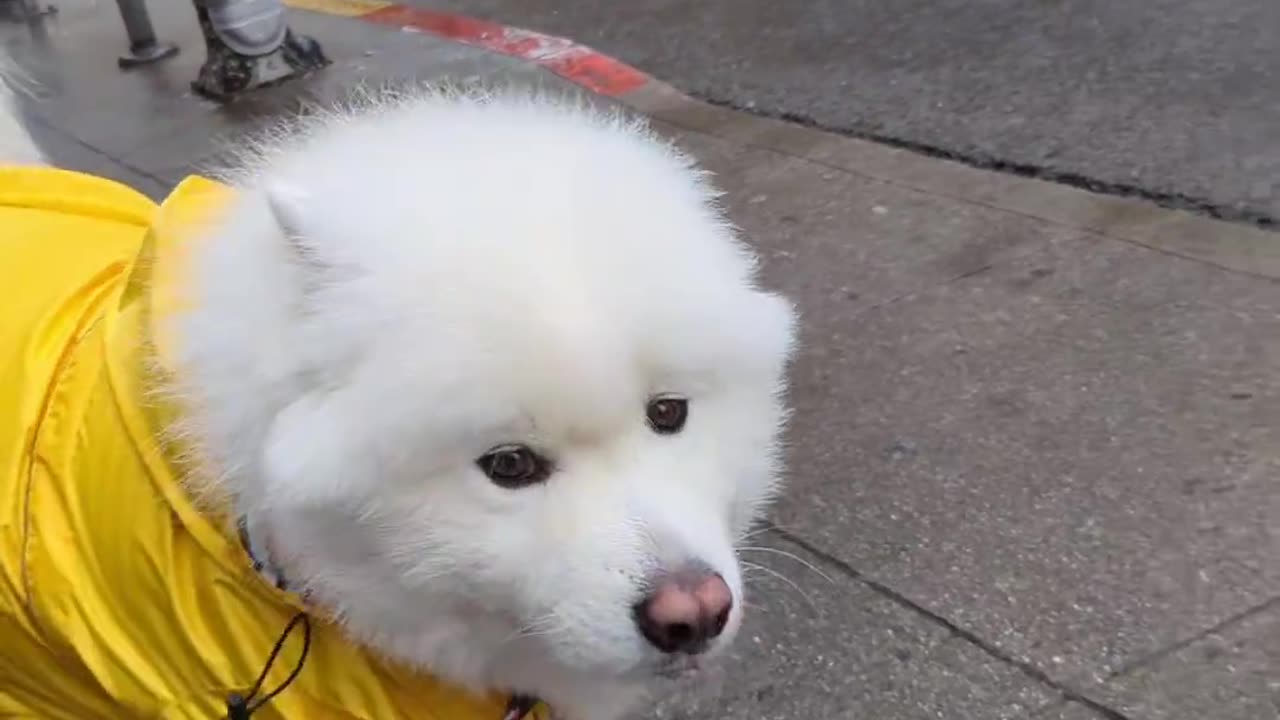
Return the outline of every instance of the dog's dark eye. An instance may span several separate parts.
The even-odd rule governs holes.
[[[527,447],[514,445],[497,448],[477,459],[477,465],[494,483],[504,488],[517,489],[542,482],[550,475],[551,463]]]
[[[672,396],[659,396],[650,400],[647,409],[647,419],[650,426],[654,431],[660,434],[672,434],[680,432],[686,423],[688,415],[688,399]]]

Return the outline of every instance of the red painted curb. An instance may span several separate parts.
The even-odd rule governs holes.
[[[601,95],[617,97],[638,89],[650,81],[649,76],[624,63],[566,39],[460,15],[401,5],[392,5],[356,16],[363,20],[379,24],[413,29],[537,64],[563,78]]]

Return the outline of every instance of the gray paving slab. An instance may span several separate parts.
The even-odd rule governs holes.
[[[1071,229],[1047,228],[1035,220],[973,204],[948,203],[945,212],[939,212],[936,197],[864,179],[834,167],[827,167],[799,158],[753,149],[699,133],[687,133],[660,121],[656,125],[694,155],[732,192],[725,199],[730,213],[751,240],[773,260],[767,268],[770,280],[803,299],[822,294],[830,304],[823,309],[846,318],[935,286],[982,270],[999,258],[1027,251],[1047,237],[1067,237],[1079,234]],[[813,335],[807,347],[825,347],[828,337]]]
[[[731,189],[731,213],[766,253],[770,280],[800,298],[807,341],[797,374],[792,486],[777,516],[783,525],[1017,658],[1067,683],[1097,683],[1106,672],[1206,627],[1280,589],[1266,559],[1277,547],[1269,530],[1280,517],[1270,489],[1266,399],[1277,391],[1265,370],[1279,348],[1269,342],[1212,353],[1198,346],[1273,333],[1280,296],[1278,286],[1116,242],[1065,232],[993,209],[967,205],[705,137],[684,134],[681,143],[703,159]]]
[[[1280,614],[1280,602],[1202,638],[1170,654],[1111,681],[1102,693],[1108,702],[1134,720],[1255,720],[1280,717]]]
[[[1013,0],[803,0],[720,0],[620,3],[607,0],[413,0],[414,4],[443,8],[571,37],[619,57],[694,94],[760,112],[795,114],[829,127],[886,137],[997,165],[1027,166],[1051,174],[1203,199],[1221,211],[1280,217],[1280,122],[1280,44],[1275,42],[1280,6],[1271,0],[1149,0],[1145,2]]]
[[[810,345],[799,365],[793,455],[795,482],[778,516],[782,523],[942,614],[1059,678],[1092,676],[1140,657],[1280,592],[1273,556],[1280,547],[1280,499],[1274,491],[1277,383],[1270,369],[1280,357],[1280,286],[1116,243],[1081,237],[1040,236],[1034,251],[981,258],[981,270],[862,313],[851,309],[841,272],[853,273],[838,251],[798,252],[785,236],[765,235],[773,252],[793,253],[770,276],[799,295]],[[920,237],[948,237],[963,258],[965,242],[985,251],[984,235],[955,234],[947,221],[963,212],[941,208],[908,214]],[[857,245],[878,216],[853,202],[822,224],[835,237]],[[824,185],[816,168],[809,179],[791,178],[803,197]],[[894,235],[906,244],[913,233],[900,231]]]
[[[1098,194],[1065,185],[979,169],[956,162],[947,162],[874,142],[858,140],[690,100],[679,91],[662,83],[652,82],[627,97],[627,102],[677,127],[714,136],[742,146],[809,160],[813,163],[882,184],[906,188],[960,203],[987,207],[1022,216],[1044,224],[1069,228],[1085,234],[1102,236],[1246,273],[1280,279],[1280,246],[1274,233],[1237,223],[1225,223],[1188,212],[1171,212],[1140,199]]]
[[[765,568],[749,570],[751,614],[733,653],[713,670],[713,679],[695,690],[686,689],[661,702],[653,716],[661,720],[735,720],[746,717],[773,720],[805,718],[829,720],[916,720],[947,718],[978,720],[1014,720],[1051,701],[1055,691],[985,653],[910,609],[893,602],[802,549],[776,537],[764,535],[757,544],[773,552],[747,551],[746,559]]]
[[[800,299],[807,343],[797,369],[792,485],[778,513],[780,524],[1057,680],[1090,687],[1108,674],[1280,593],[1280,572],[1271,559],[1280,547],[1280,498],[1275,491],[1278,384],[1269,370],[1280,357],[1280,285],[1088,234],[1075,234],[1016,215],[839,172],[830,166],[688,135],[684,143],[709,162],[732,192],[732,214],[767,253],[769,279]]]
[[[169,185],[165,180],[139,171],[122,163],[103,152],[83,143],[65,131],[48,124],[33,112],[23,112],[28,131],[48,161],[59,167],[69,168],[91,173],[119,181],[155,199],[159,199],[167,192]]]

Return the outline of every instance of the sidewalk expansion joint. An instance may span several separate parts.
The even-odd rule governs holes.
[[[1071,230],[1081,235],[1120,243],[1168,257],[1194,263],[1244,277],[1252,278],[1272,283],[1280,281],[1274,273],[1258,272],[1231,266],[1190,253],[1180,252],[1160,245],[1078,224],[1071,223],[1008,206],[935,190],[881,175],[859,171],[844,165],[824,161],[818,158],[791,152],[773,145],[749,142],[723,137],[709,130],[658,115],[658,120],[683,132],[701,135],[745,147],[766,152],[872,182],[891,186],[934,197],[983,208],[993,211]],[[827,129],[782,115],[772,116],[752,110],[741,110],[733,106],[704,99],[696,99],[709,105],[764,118],[775,119],[819,132],[833,133],[838,136],[891,147],[896,146],[871,138]],[[937,158],[982,170],[986,168],[942,155],[932,155]],[[1181,210],[1194,217],[1221,220],[1204,213]],[[1254,226],[1265,231],[1280,231],[1280,224]],[[1250,223],[1234,222],[1241,227],[1250,227]],[[1140,196],[1126,196],[1130,199],[1145,200]],[[1054,182],[1043,178],[1029,177],[1044,182]],[[895,148],[913,152],[909,148],[898,146]],[[1159,206],[1166,210],[1179,210],[1166,206]],[[1082,188],[1059,183],[1065,187]],[[1114,194],[1108,197],[1120,197]]]
[[[1178,652],[1205,638],[1219,634],[1231,627],[1263,613],[1280,608],[1280,596],[1276,596],[1234,614],[1208,628],[1138,658],[1113,671],[1105,677],[1105,683],[1121,678]]]
[[[1107,720],[1134,720],[1133,718],[1090,697],[1081,691],[1053,678],[1035,665],[1019,659],[952,621],[914,601],[886,584],[872,578],[843,560],[789,531],[770,524],[767,531],[819,558],[846,576],[894,603],[919,615],[948,632],[952,636],[971,644],[996,661],[1015,668],[1033,680],[1057,692],[1064,702],[1074,702],[1085,706]]]
[[[69,131],[55,124],[41,114],[33,111],[25,116],[24,121],[38,125],[41,129],[57,134],[70,143],[97,156],[104,158],[141,177],[158,184],[163,189],[168,188],[172,183],[165,179],[125,161],[83,140]]]
[[[1247,225],[1266,230],[1280,230],[1280,218],[1258,209],[1226,205],[1183,193],[1158,191],[1132,184],[1098,179],[1080,173],[998,158],[978,152],[962,152],[927,143],[854,128],[825,125],[804,114],[792,112],[771,112],[699,93],[694,96],[709,104],[757,116],[771,118],[913,152],[922,155],[956,162],[976,168],[1065,185],[1104,195],[1141,199],[1168,209],[1181,210],[1219,220]]]

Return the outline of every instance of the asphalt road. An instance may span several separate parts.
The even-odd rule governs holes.
[[[699,97],[766,114],[780,115],[981,165],[1121,194],[1132,194],[1221,217],[1274,226],[1280,217],[1280,3],[1275,0],[772,0],[649,0],[627,3],[610,0],[415,0],[418,4],[469,14],[572,38],[624,60]]]

